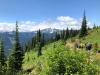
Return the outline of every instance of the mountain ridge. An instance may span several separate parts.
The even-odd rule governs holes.
[[[12,46],[13,46],[14,36],[15,31],[11,31],[13,32],[0,32],[0,37],[3,38],[4,43],[5,47],[4,47],[6,54],[9,54],[10,51],[8,50],[11,50]],[[23,45],[27,42],[31,40],[33,36],[34,37],[35,36],[37,32],[35,31],[31,31],[33,32],[19,32],[19,37],[21,45]],[[47,39],[49,39],[54,36],[55,32],[59,31],[61,30],[56,29],[49,28],[41,30],[42,33],[44,33],[44,37]]]

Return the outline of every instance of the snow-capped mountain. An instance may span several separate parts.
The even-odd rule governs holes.
[[[57,29],[48,28],[46,29],[40,30],[44,33],[53,33],[61,30]]]

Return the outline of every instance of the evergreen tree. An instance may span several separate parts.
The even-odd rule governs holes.
[[[73,35],[74,32],[72,28],[70,30],[70,38],[74,36]]]
[[[40,28],[38,32],[37,30],[37,45],[38,49],[37,47],[38,51],[38,56],[42,55],[42,50],[41,52],[42,45],[41,41],[42,43],[41,38],[42,35],[41,34]]]
[[[41,41],[41,33],[40,28],[37,32],[37,36],[36,34],[37,40],[36,38],[37,42],[37,43]]]
[[[36,42],[36,37],[33,37],[32,40],[32,49],[35,48]]]
[[[45,44],[45,41],[44,34],[42,34],[42,38],[41,42],[42,48]]]
[[[60,34],[56,32],[55,33],[55,41],[58,41],[60,38]]]
[[[96,26],[95,23],[93,29],[96,29]]]
[[[0,75],[5,75],[6,69],[6,64],[5,61],[6,63],[6,58],[4,52],[4,46],[2,38],[0,41]]]
[[[9,70],[13,73],[18,71],[21,70],[23,58],[23,50],[20,44],[19,37],[18,24],[17,20],[16,22],[16,26],[15,37],[14,41],[15,39],[14,44],[13,50],[9,58]]]
[[[66,33],[64,29],[62,31],[61,29],[59,36],[60,34],[60,39],[64,40],[65,36],[65,32]]]
[[[64,41],[65,39],[66,41],[69,37],[69,30],[68,27],[65,31]]]
[[[27,43],[25,43],[25,46],[24,49],[26,53],[28,51],[28,47]]]
[[[5,60],[4,47],[3,40],[0,40],[0,62],[1,66],[4,66],[5,64]]]
[[[42,42],[38,43],[38,57],[42,55],[42,50],[41,52],[42,48],[41,43]]]
[[[25,49],[26,53],[28,50],[29,52],[31,48],[31,44],[29,40],[25,45]]]
[[[55,41],[57,41],[57,32],[55,32]]]
[[[81,28],[79,37],[83,37],[87,35],[87,23],[85,14],[85,10],[84,12],[83,19]]]

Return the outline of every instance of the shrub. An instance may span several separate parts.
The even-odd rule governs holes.
[[[33,68],[31,73],[28,74],[35,75],[99,75],[97,74],[99,70],[98,69],[97,65],[94,63],[93,62],[94,59],[92,59],[92,54],[91,54],[85,50],[76,50],[76,51],[65,47],[65,46],[62,42],[58,41],[60,42],[57,42],[47,45],[43,48],[43,55],[38,58],[34,59],[33,63],[31,60],[30,61],[32,62],[29,62],[33,64],[30,64],[35,67]],[[32,54],[33,56],[33,53]]]
[[[53,47],[51,50],[47,50],[43,56],[41,57],[40,58],[38,62],[41,62],[41,68],[40,75],[72,75],[70,74],[74,75],[72,74],[87,75],[97,75],[98,71],[97,67],[96,69],[97,66],[91,62],[89,63],[87,62],[88,58],[88,53],[85,51],[77,51],[71,50],[62,45],[63,46],[57,46],[57,47],[53,49]]]
[[[94,46],[94,52],[99,52],[99,48],[98,50],[99,46],[98,48],[98,43],[95,43]]]

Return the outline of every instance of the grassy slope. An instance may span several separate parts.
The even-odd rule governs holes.
[[[85,40],[82,41],[87,42],[96,43],[100,44],[100,28],[95,29],[91,30],[90,30],[88,34],[85,39]]]
[[[90,42],[94,44],[97,43],[99,44],[99,49],[100,47],[100,27],[89,31],[89,33],[86,37],[85,40],[82,41],[84,42],[87,43],[85,42]],[[100,68],[100,53],[97,53],[95,56],[96,63],[99,65]]]
[[[89,42],[90,43],[94,44],[97,43],[98,43],[100,49],[100,27],[98,28],[96,28],[88,31],[88,35],[84,38],[82,39],[80,39],[83,44],[84,42],[84,44]],[[97,53],[94,57],[96,65],[97,63],[100,68],[100,53]],[[79,36],[72,38],[74,39],[78,39],[79,41],[78,37]],[[71,40],[73,39],[69,39],[69,41]]]
[[[30,50],[32,51],[26,53],[25,56],[23,63],[23,69],[24,71],[31,68],[34,69],[32,68],[36,69],[34,68],[38,66],[35,66],[38,59],[39,61],[39,58],[37,56],[37,52],[33,51],[35,50]],[[86,37],[85,40],[81,40],[84,42],[87,42],[96,43],[100,44],[100,28],[96,29],[94,29],[89,31],[89,33]],[[42,51],[43,49],[43,54],[45,54],[46,50],[53,50],[54,45],[54,43],[56,47],[62,45],[62,42],[60,41],[57,42],[49,44],[44,47],[43,47]],[[98,59],[96,60],[97,62],[98,65],[100,61],[99,62],[100,58],[100,56],[98,53],[95,57]],[[34,65],[33,66],[33,64],[34,64]],[[26,75],[26,74],[25,73],[25,75]]]
[[[31,52],[26,52],[25,55],[23,63],[23,69],[24,71],[32,68],[33,69],[35,69],[32,71],[36,71],[37,65],[37,61],[42,59],[38,58],[40,57],[37,57],[37,52],[33,50],[29,51]],[[54,44],[57,48],[59,45],[59,47],[64,43],[62,41],[59,41],[45,45],[42,49],[42,54],[45,56],[46,53],[44,52],[47,52],[55,50],[54,49]],[[64,45],[63,44],[63,46],[64,46]],[[49,50],[50,51],[48,51],[48,50]],[[32,74],[33,74],[33,73],[32,72]],[[25,73],[25,75],[26,75],[26,74]]]

